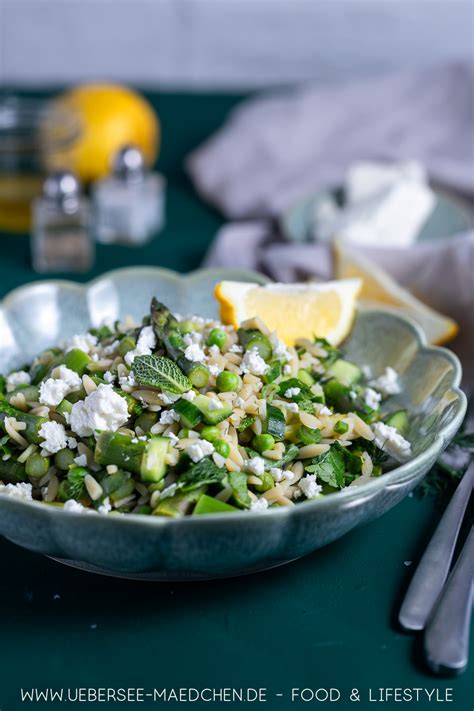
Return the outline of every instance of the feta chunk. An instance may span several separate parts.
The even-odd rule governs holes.
[[[137,342],[136,348],[126,353],[124,357],[125,362],[130,366],[134,362],[135,357],[145,355],[150,355],[156,346],[156,338],[152,326],[147,326],[141,329]]]
[[[193,362],[197,362],[202,363],[206,358],[205,354],[198,344],[194,343],[187,346],[184,353],[185,357],[189,360]]]
[[[268,509],[268,502],[265,498],[261,497],[263,498],[258,498],[255,500],[251,502],[250,508],[251,512],[262,513]]]
[[[398,431],[395,427],[389,426],[382,422],[378,422],[372,425],[372,430],[375,436],[374,443],[378,447],[397,460],[401,461],[407,458],[411,455],[411,447],[410,442],[405,439]]]
[[[105,371],[104,374],[104,380],[106,384],[110,384],[114,382],[115,378],[115,375],[110,371]]]
[[[9,483],[5,485],[0,483],[0,493],[8,496],[17,498],[25,500],[32,500],[32,485],[29,483],[20,482],[16,484]]]
[[[190,390],[181,395],[181,398],[190,402],[192,402],[196,397],[196,393],[194,390]]]
[[[264,473],[265,469],[265,462],[263,458],[256,456],[248,460],[245,465],[247,471],[256,475],[256,476],[260,476]]]
[[[193,462],[197,463],[206,456],[211,455],[214,451],[214,446],[209,442],[205,440],[199,439],[194,442],[186,446],[186,452]]]
[[[73,431],[82,437],[91,435],[96,430],[102,430],[115,431],[129,419],[127,401],[112,389],[112,385],[100,384],[96,390],[88,395],[85,399],[74,404],[70,414],[70,424]]]
[[[87,458],[85,454],[82,454],[75,457],[73,461],[79,466],[82,467],[86,467],[87,465]]]
[[[273,332],[270,337],[272,345],[273,351],[273,357],[279,360],[283,359],[283,360],[287,361],[291,359],[291,354],[284,342],[280,340],[275,332]]]
[[[82,351],[87,354],[98,344],[98,338],[88,333],[84,334],[77,334],[68,339],[65,345],[65,351],[67,352],[73,349],[78,349]]]
[[[316,483],[316,475],[308,474],[299,481],[299,488],[308,499],[317,498],[315,497],[319,496],[322,490],[322,486]]]
[[[250,373],[256,376],[260,376],[264,374],[268,371],[269,367],[264,360],[259,354],[257,348],[252,348],[246,352],[243,359],[241,364],[241,368],[243,373]]]
[[[63,510],[66,511],[74,513],[82,513],[85,511],[85,507],[81,504],[73,499],[70,499],[65,502],[63,506]]]
[[[164,392],[160,394],[160,398],[163,405],[170,405],[177,401],[181,396],[178,394],[176,394],[168,392]]]
[[[68,439],[63,425],[54,421],[47,421],[42,426],[38,433],[43,440],[41,443],[43,456],[54,454],[67,447]]]
[[[280,482],[281,481],[283,477],[283,473],[284,473],[282,469],[278,467],[273,467],[270,469],[270,473],[276,482]]]
[[[27,385],[31,383],[31,378],[29,374],[24,370],[14,372],[7,376],[6,381],[7,391],[10,392],[20,385]]]
[[[381,400],[381,394],[377,392],[373,389],[369,387],[365,389],[363,397],[365,402],[367,406],[375,410],[379,408],[379,404]]]
[[[399,381],[398,374],[392,367],[388,366],[383,373],[377,378],[373,380],[370,384],[385,396],[401,393],[401,387]]]
[[[78,391],[82,385],[81,377],[74,371],[62,365],[53,370],[52,377],[41,383],[39,394],[39,402],[50,407],[56,407],[66,396],[72,392]]]
[[[162,412],[159,420],[160,424],[172,424],[175,422],[179,422],[180,418],[179,414],[175,410],[167,410]]]
[[[331,410],[326,406],[325,405],[321,405],[318,410],[318,414],[324,416],[330,416],[333,414]]]
[[[302,390],[298,387],[294,387],[287,389],[284,394],[285,398],[291,398],[298,395],[301,391]]]
[[[213,398],[211,398],[208,407],[209,411],[214,411],[222,409],[224,405],[223,404],[220,400],[217,400]]]
[[[285,407],[288,411],[293,413],[297,413],[299,410],[298,404],[296,403],[290,402],[292,403],[285,403]]]

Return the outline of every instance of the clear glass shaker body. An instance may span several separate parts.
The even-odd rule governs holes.
[[[33,266],[37,272],[82,272],[90,269],[94,259],[94,245],[92,240],[90,207],[87,199],[80,195],[77,180],[70,174],[60,173],[51,175],[45,182],[44,194],[33,203],[33,226],[31,243]]]
[[[162,228],[164,224],[165,198],[165,180],[163,176],[146,170],[142,155],[139,150],[132,146],[127,146],[116,156],[111,175],[95,184],[92,192],[94,204],[95,231],[97,241],[105,244],[118,243],[132,245],[142,245],[154,237]]]

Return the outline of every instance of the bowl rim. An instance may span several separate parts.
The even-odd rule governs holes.
[[[224,522],[252,521],[271,522],[277,518],[307,514],[338,506],[338,502],[348,505],[366,499],[372,499],[378,492],[409,483],[423,462],[439,455],[460,427],[467,408],[467,397],[459,387],[462,376],[462,368],[458,357],[447,348],[427,344],[426,337],[420,326],[405,314],[399,314],[387,309],[364,309],[360,311],[365,313],[383,314],[388,318],[400,321],[412,331],[420,351],[442,354],[453,366],[453,379],[449,391],[456,395],[454,403],[455,410],[452,419],[440,428],[429,447],[406,462],[400,464],[381,476],[357,486],[346,488],[332,495],[302,502],[298,506],[271,508],[262,513],[245,510],[234,512],[230,517],[228,513],[218,513],[203,515],[198,517],[188,516],[172,519],[133,513],[110,516],[87,510],[78,512],[64,511],[62,507],[50,506],[38,501],[17,498],[0,494],[0,505],[18,509],[30,507],[46,516],[50,515],[73,521],[95,514],[94,521],[108,521],[107,525],[115,525],[121,520],[120,526],[141,524],[154,527],[173,526],[195,526],[198,520],[200,526],[213,524],[217,526]],[[85,283],[79,283],[63,279],[43,279],[25,284],[10,291],[0,302],[0,309],[5,308],[24,292],[58,286],[81,292],[90,288],[107,278],[148,274],[154,277],[164,276],[173,280],[190,282],[203,276],[240,279],[262,284],[273,282],[268,277],[255,271],[214,267],[194,270],[184,273],[161,267],[136,266],[110,270]]]

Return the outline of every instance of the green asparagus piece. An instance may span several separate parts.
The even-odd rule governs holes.
[[[180,493],[170,497],[168,497],[159,502],[155,509],[152,511],[153,515],[174,518],[179,517],[189,513],[194,504],[198,501],[201,495],[205,493],[207,487],[204,486],[185,493]]]
[[[27,479],[25,469],[25,465],[14,460],[10,459],[6,461],[0,459],[0,479],[5,482],[10,483],[16,483],[24,481]]]
[[[168,438],[160,437],[153,437],[146,441],[140,440],[134,442],[132,438],[125,435],[113,432],[105,431],[100,434],[97,440],[95,452],[95,461],[104,466],[113,464],[127,471],[138,475],[145,481],[159,482],[164,476],[167,468],[165,458],[170,442]]]
[[[21,431],[21,435],[30,443],[39,444],[42,440],[39,434],[41,428],[48,420],[47,418],[35,416],[17,409],[8,404],[6,401],[0,401],[0,423],[3,424],[6,417],[13,417],[18,421],[26,424],[26,429]]]
[[[179,324],[167,307],[155,298],[153,298],[151,304],[151,320],[155,334],[159,342],[163,344],[168,355],[180,368],[188,377],[194,387],[201,388],[208,384],[209,376],[209,371],[207,367],[202,364],[191,361],[186,358],[182,349],[176,345],[182,342],[176,337],[180,335]]]

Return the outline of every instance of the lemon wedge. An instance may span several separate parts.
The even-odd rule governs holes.
[[[362,285],[359,278],[319,283],[308,283],[294,284],[274,283],[261,286],[251,283],[228,281],[223,281],[217,284],[214,293],[220,305],[220,315],[222,322],[238,327],[244,320],[259,316],[271,330],[275,330],[286,345],[292,345],[297,338],[305,337],[309,338],[318,337],[325,338],[334,345],[339,344],[349,332],[354,318],[357,297]]]
[[[337,241],[334,246],[335,260],[335,273],[338,278],[343,279],[359,278],[363,280],[363,285],[359,297],[361,305],[369,307],[383,307],[400,312],[410,317],[421,326],[425,333],[428,342],[437,345],[443,344],[454,338],[458,331],[458,326],[455,321],[429,307],[400,285],[388,274],[371,260]]]

